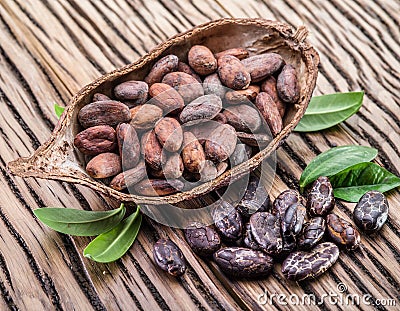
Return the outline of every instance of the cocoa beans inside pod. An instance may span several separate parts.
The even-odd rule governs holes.
[[[260,92],[257,96],[255,103],[255,105],[266,122],[267,123],[272,134],[275,136],[281,131],[283,126],[282,119],[277,106],[269,94],[265,92]]]
[[[182,191],[184,187],[184,183],[177,179],[171,179],[167,180],[161,179],[144,179],[134,186],[134,190],[137,194],[147,196],[161,196],[173,194]]]
[[[185,103],[189,103],[199,97],[204,95],[204,91],[202,85],[192,76],[183,72],[171,72],[164,76],[161,82],[167,84],[174,87],[184,100]]]
[[[188,60],[189,64],[194,71],[201,75],[208,75],[216,71],[217,67],[217,61],[214,56],[210,49],[205,46],[201,45],[192,46],[188,53]]]
[[[158,120],[160,120],[163,114],[162,109],[154,105],[149,104],[145,104],[131,109],[131,113],[132,117],[131,124],[134,128],[140,130],[151,129],[154,127]]]
[[[142,161],[135,167],[120,173],[111,180],[110,187],[112,188],[119,191],[129,188],[136,184],[144,178],[145,178],[147,174],[146,171],[146,167],[144,161]]]
[[[202,120],[207,119],[211,120],[221,111],[222,107],[222,102],[221,98],[213,94],[205,95],[200,97],[196,99],[190,103],[184,108],[180,114],[180,121],[183,123],[195,123]]]
[[[251,78],[249,73],[245,67],[240,60],[233,56],[229,55],[225,55],[218,59],[218,74],[221,81],[227,87],[235,90],[239,90],[247,88],[251,82]]]
[[[150,86],[155,83],[161,82],[164,76],[169,73],[177,70],[179,61],[178,57],[175,55],[167,55],[156,62],[148,74],[145,78],[145,82]]]
[[[78,149],[81,153],[88,155],[95,155],[106,152],[112,151],[116,147],[117,143],[115,130],[111,127],[107,125],[101,125],[97,126],[91,127],[77,134],[74,140],[74,144]]]
[[[147,132],[142,136],[141,141],[141,151],[147,164],[155,170],[162,170],[162,159],[163,149],[156,136],[154,130],[150,130],[152,131]]]
[[[285,102],[294,104],[298,101],[300,96],[300,92],[296,70],[292,65],[288,64],[283,67],[283,68],[277,79],[277,89],[279,97]]]
[[[184,102],[182,97],[174,88],[167,84],[163,83],[155,83],[149,88],[149,93],[152,98],[150,99],[149,103],[157,106],[163,110],[164,114],[173,113],[181,110],[184,106]]]
[[[121,157],[122,165],[123,169],[126,170],[130,169],[134,167],[138,164],[140,157],[140,142],[137,134],[135,129],[129,124],[125,123],[120,123],[117,127],[116,131],[119,150],[119,153]]]
[[[181,126],[177,120],[169,117],[165,117],[158,121],[154,129],[156,136],[160,143],[167,151],[171,152],[175,152],[179,150],[182,144],[183,140],[183,131]]]
[[[227,119],[228,124],[232,125],[237,131],[248,132],[254,133],[259,129],[262,123],[260,116],[257,110],[247,105],[237,105],[226,108],[223,112]]]
[[[221,98],[223,98],[226,92],[227,88],[223,86],[221,81],[217,73],[216,73],[209,75],[204,78],[203,85],[204,93],[207,95],[214,94],[220,97]]]
[[[89,161],[86,167],[87,173],[92,177],[98,179],[107,178],[119,174],[122,170],[120,156],[114,153],[103,153],[96,156]]]
[[[283,58],[279,54],[275,53],[264,53],[266,54],[255,55],[245,59],[241,61],[244,65],[246,69],[250,74],[252,82],[259,82],[268,77],[272,75],[281,69],[284,63]]]
[[[229,55],[233,56],[239,59],[240,60],[248,57],[249,53],[245,48],[233,48],[226,50],[216,53],[215,56],[217,59],[223,57],[221,56]]]
[[[217,162],[226,161],[235,149],[237,140],[235,129],[231,126],[227,124],[222,124],[214,130],[207,139],[205,145],[205,151],[207,158]]]
[[[79,123],[85,128],[87,128],[99,125],[108,125],[113,127],[122,122],[127,122],[131,120],[131,115],[128,106],[120,102],[111,100],[109,101],[100,101],[91,103],[85,106],[79,111],[78,116]]]
[[[268,78],[261,84],[261,91],[269,94],[275,103],[277,107],[282,118],[284,117],[286,108],[286,104],[279,98],[276,86],[276,81],[275,77],[272,76]]]
[[[114,94],[117,99],[126,102],[129,107],[133,107],[134,106],[143,104],[147,101],[148,93],[148,86],[146,82],[140,81],[135,81],[127,81],[115,86],[114,90]]]
[[[226,103],[235,105],[236,104],[245,104],[249,102],[250,101],[254,101],[260,91],[260,87],[257,85],[250,85],[247,89],[234,91],[230,91],[225,94],[225,97]]]
[[[184,139],[182,153],[182,157],[185,168],[190,172],[195,173],[199,173],[201,170],[206,158],[204,151],[202,146],[194,135],[190,132],[184,132]]]

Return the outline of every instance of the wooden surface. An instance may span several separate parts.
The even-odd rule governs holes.
[[[264,280],[238,281],[227,279],[214,265],[199,259],[188,248],[181,232],[146,221],[136,242],[126,256],[112,264],[97,264],[82,257],[82,250],[91,239],[71,237],[54,232],[35,219],[31,210],[45,206],[61,206],[85,209],[103,210],[107,204],[116,208],[117,204],[105,200],[86,188],[53,181],[16,178],[7,172],[5,163],[20,156],[28,156],[49,136],[57,121],[53,108],[54,102],[65,106],[73,94],[92,80],[115,68],[131,62],[170,36],[204,22],[222,17],[260,17],[288,22],[294,26],[304,24],[310,29],[310,40],[321,55],[321,66],[315,94],[363,90],[367,93],[361,111],[341,125],[320,133],[310,134],[293,134],[279,150],[277,174],[271,193],[272,198],[289,187],[297,187],[302,170],[313,157],[335,145],[356,144],[368,145],[379,149],[378,163],[399,176],[400,116],[400,41],[400,2],[396,0],[276,1],[215,1],[57,0],[0,0],[0,193],[0,309],[41,310],[222,310],[247,309],[284,310],[290,308],[274,301],[273,305],[259,305],[258,296],[267,290],[271,293],[290,295],[314,294],[319,297],[332,291],[338,293],[337,284],[344,283],[350,294],[372,295],[373,305],[359,305],[362,310],[394,310],[400,306],[400,254],[400,191],[392,191],[387,195],[391,208],[388,222],[380,233],[370,238],[362,236],[362,249],[352,253],[342,253],[334,268],[317,280],[298,284],[284,280],[277,265],[273,274]],[[156,269],[152,262],[151,247],[158,236],[168,236],[182,247],[189,266],[186,276],[177,280]],[[356,309],[356,306],[332,305],[325,301],[317,306],[309,306],[311,310],[327,310]],[[354,206],[340,202],[335,210],[348,219]],[[398,307],[381,306],[375,299],[394,299]]]

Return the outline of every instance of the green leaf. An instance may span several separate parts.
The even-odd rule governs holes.
[[[119,208],[111,211],[91,211],[79,210],[68,208],[53,208],[49,207],[45,208],[38,208],[33,211],[37,218],[45,224],[56,231],[67,234],[79,236],[92,236],[100,234],[109,230],[117,225],[121,221],[125,214],[125,208],[123,203]]]
[[[128,217],[115,227],[109,231],[98,236],[84,249],[84,256],[97,262],[106,263],[114,261],[122,257],[132,245],[135,240],[140,228],[142,217],[139,211],[139,205],[136,212]]]
[[[54,108],[56,116],[59,118],[60,118],[65,109],[65,107],[62,107],[57,104],[54,104]]]
[[[329,128],[342,122],[354,114],[360,109],[363,100],[364,92],[349,92],[347,93],[338,93],[312,97],[308,107],[304,115],[295,129],[295,131],[302,132],[311,132]]]
[[[397,176],[391,173],[382,167],[374,163],[368,162],[364,162],[352,166],[336,174],[330,178],[330,180],[334,189],[334,194],[336,198],[351,202],[358,202],[361,197],[368,191],[372,190],[376,190],[381,192],[385,192],[400,186],[400,178]]]
[[[330,177],[351,166],[361,162],[365,162],[373,160],[377,155],[378,151],[376,149],[364,146],[350,145],[346,146],[334,147],[322,153],[313,159],[304,170],[301,176],[299,184],[301,193],[306,186],[321,176],[325,176]]]

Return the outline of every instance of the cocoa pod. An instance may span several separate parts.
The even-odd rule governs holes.
[[[234,104],[232,105],[239,104],[245,104],[249,102],[250,101],[254,101],[260,91],[260,87],[257,85],[250,85],[247,89],[235,91],[230,91],[225,94],[225,99],[228,104]]]
[[[204,78],[203,85],[204,93],[207,95],[214,94],[220,97],[221,98],[223,98],[225,94],[227,89],[223,86],[221,81],[217,73],[216,73],[209,75]]]
[[[239,90],[247,88],[251,82],[251,78],[249,73],[239,59],[233,56],[226,55],[218,58],[218,74],[221,81],[224,85],[230,88],[235,90]]]
[[[166,117],[158,121],[154,129],[156,136],[160,143],[166,150],[171,152],[175,152],[179,150],[182,144],[183,140],[183,131],[180,124],[177,120],[173,118]]]
[[[113,127],[122,122],[126,122],[130,121],[131,117],[129,109],[126,105],[122,103],[117,101],[110,100],[108,101],[100,101],[91,103],[85,106],[79,111],[78,116],[79,123],[85,128],[87,128],[99,125],[108,125]]]
[[[181,177],[184,169],[184,165],[181,156],[177,153],[171,153],[168,158],[163,165],[162,171],[164,178],[169,179],[176,179]]]
[[[116,131],[119,150],[119,153],[121,157],[122,165],[123,169],[126,170],[130,169],[134,167],[138,164],[140,157],[140,142],[137,134],[134,128],[129,124],[125,123],[121,123],[117,126]]]
[[[205,154],[203,148],[193,133],[189,132],[184,132],[184,140],[182,152],[182,156],[183,162],[185,167],[189,172],[196,173],[200,172],[203,165],[205,161]]]
[[[107,178],[119,174],[122,170],[121,165],[120,156],[114,153],[103,153],[94,157],[87,163],[86,170],[89,175],[93,178],[99,179],[102,178]]]
[[[258,109],[266,122],[267,123],[272,134],[275,136],[281,131],[283,126],[282,119],[277,106],[269,94],[265,92],[260,92],[257,96],[255,103],[255,105]]]
[[[258,133],[251,133],[237,132],[236,134],[240,141],[249,146],[256,147],[263,147],[267,146],[272,139],[270,135],[266,134]]]
[[[286,108],[286,104],[279,98],[276,86],[276,81],[275,77],[272,76],[268,78],[261,84],[261,91],[269,94],[275,103],[278,108],[280,114],[283,119],[285,112]]]
[[[152,84],[161,82],[164,76],[169,73],[177,70],[179,61],[178,57],[174,55],[167,55],[156,62],[144,80],[149,86],[154,85]]]
[[[226,161],[235,149],[237,138],[235,130],[233,127],[227,124],[223,124],[216,128],[210,135],[207,139],[205,145],[205,151],[207,158],[217,162]]]
[[[128,106],[131,107],[138,105],[144,104],[147,100],[148,94],[148,84],[142,81],[138,81],[130,80],[132,81],[127,81],[120,84],[114,87],[114,95],[118,100],[125,101]]]
[[[183,72],[190,75],[196,79],[199,83],[202,83],[202,81],[199,75],[187,64],[181,61],[179,61],[178,65],[178,69],[175,71],[182,72]]]
[[[214,56],[210,49],[205,46],[201,45],[195,45],[190,48],[188,55],[188,62],[192,69],[197,73],[201,75],[207,75],[211,74],[216,71],[217,67],[217,61]]]
[[[189,103],[201,96],[204,95],[204,91],[202,85],[192,76],[183,72],[171,72],[164,76],[162,83],[169,84],[172,88],[173,86],[182,97],[185,103]]]
[[[142,136],[141,141],[141,150],[145,160],[148,165],[155,170],[161,170],[162,168],[162,147],[157,138],[153,129],[152,131],[147,132]]]
[[[295,68],[292,65],[288,64],[283,67],[283,68],[277,79],[277,89],[279,97],[285,102],[290,103],[295,103],[299,100],[300,92],[299,85]]]
[[[98,126],[90,127],[81,132],[77,134],[74,140],[74,144],[78,149],[81,153],[88,155],[95,155],[106,152],[112,151],[116,147],[117,143],[115,130],[111,127],[107,125],[100,125]]]
[[[184,108],[180,114],[180,119],[181,123],[185,123],[199,121],[206,119],[212,119],[221,111],[222,107],[222,100],[217,95],[212,94],[208,95],[204,95],[196,99],[190,103]]]
[[[145,196],[163,196],[173,194],[181,191],[184,187],[184,183],[177,179],[171,179],[167,180],[161,179],[144,179],[138,183],[134,186],[134,190],[137,194]]]
[[[149,92],[150,96],[152,97],[149,103],[157,106],[163,110],[164,114],[173,113],[181,110],[184,106],[184,101],[182,97],[174,88],[167,84],[161,83],[155,83],[150,87]]]
[[[239,59],[240,60],[248,57],[249,53],[246,49],[242,48],[233,48],[219,52],[215,54],[216,59],[218,59],[222,57],[222,56],[229,55],[233,56]]]
[[[146,167],[144,161],[141,161],[137,166],[125,171],[120,173],[113,178],[110,184],[110,187],[116,190],[120,191],[131,187],[136,184],[144,178],[145,178],[147,174],[146,171]]]
[[[250,74],[252,82],[259,82],[268,77],[272,75],[280,69],[281,69],[284,64],[284,60],[279,54],[273,53],[264,53],[266,54],[255,55],[248,58],[241,60],[242,63]]]
[[[131,110],[131,115],[132,117],[131,124],[134,128],[139,130],[152,129],[155,125],[162,117],[163,113],[162,109],[154,105],[148,104],[143,104],[145,105],[138,106],[132,109]]]
[[[228,124],[232,125],[237,131],[250,132],[256,132],[260,128],[261,124],[261,119],[257,110],[247,105],[237,105],[226,108],[224,112],[223,112],[227,119]]]
[[[98,101],[102,101],[111,100],[107,95],[100,93],[95,93],[93,96],[92,101],[94,102]]]

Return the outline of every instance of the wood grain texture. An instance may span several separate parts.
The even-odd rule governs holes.
[[[274,302],[273,306],[259,304],[256,298],[266,290],[272,293],[322,295],[335,290],[339,282],[346,284],[350,294],[370,294],[374,299],[393,298],[400,305],[400,254],[400,191],[389,192],[390,216],[383,230],[373,237],[362,236],[362,249],[353,253],[343,253],[334,268],[317,280],[297,284],[284,280],[277,264],[273,274],[264,280],[239,281],[226,278],[214,264],[201,260],[189,250],[180,230],[164,227],[147,220],[135,244],[126,256],[112,264],[98,264],[83,258],[82,251],[90,239],[71,237],[54,232],[35,219],[31,210],[44,206],[61,206],[97,210],[116,207],[118,203],[105,200],[86,188],[59,182],[12,177],[6,170],[6,163],[20,156],[28,156],[49,136],[57,121],[53,111],[53,103],[64,105],[75,92],[102,74],[133,61],[159,43],[171,36],[201,23],[222,17],[262,17],[286,22],[294,26],[305,24],[311,32],[310,40],[322,57],[315,95],[364,89],[366,94],[363,106],[357,114],[338,126],[320,133],[292,134],[278,152],[277,174],[270,192],[272,198],[289,187],[297,188],[301,172],[313,157],[335,145],[356,144],[368,145],[379,149],[377,162],[395,174],[400,175],[400,142],[400,55],[400,2],[393,0],[272,1],[228,0],[211,1],[67,0],[1,0],[0,8],[0,183],[2,198],[0,202],[0,309],[23,310],[159,310],[228,310],[245,309],[283,310],[289,308]],[[188,273],[179,280],[172,279],[152,264],[151,246],[159,236],[167,236],[180,245],[188,261]],[[335,211],[349,220],[354,204],[338,202]],[[333,306],[326,302],[310,310],[356,309],[355,306]],[[360,305],[361,309],[394,310],[394,307],[382,306],[375,302],[372,306]],[[201,204],[200,199],[189,204]]]

